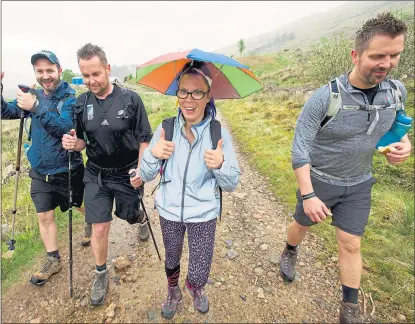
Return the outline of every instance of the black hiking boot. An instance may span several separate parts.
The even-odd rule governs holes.
[[[341,301],[340,306],[339,322],[343,324],[354,323],[363,323],[363,319],[361,318],[360,313],[359,305],[347,302]]]
[[[171,319],[175,314],[181,301],[182,297],[181,291],[179,286],[175,286],[168,286],[168,294],[166,299],[162,305],[161,314],[164,318],[169,319]]]
[[[83,239],[82,237],[81,245],[84,246],[89,246],[91,242],[92,230],[92,224],[85,223],[85,233]]]
[[[91,304],[95,306],[100,305],[104,302],[106,293],[107,293],[109,281],[109,277],[108,272],[107,270],[99,271],[95,270],[94,272],[95,278],[93,283],[92,286],[90,298]]]
[[[298,251],[296,250],[289,250],[286,246],[280,258],[280,273],[282,277],[286,280],[290,282],[294,281],[295,277],[295,267],[297,256]]]
[[[42,285],[54,274],[60,271],[62,267],[61,264],[61,259],[58,259],[51,256],[47,256],[46,260],[39,271],[37,272],[31,277],[30,282],[38,286]]]

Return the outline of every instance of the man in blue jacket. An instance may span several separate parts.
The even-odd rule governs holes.
[[[41,237],[47,252],[46,260],[39,271],[32,276],[30,282],[36,285],[42,285],[54,274],[61,270],[61,261],[59,253],[57,238],[57,227],[54,217],[54,210],[59,205],[63,213],[69,209],[68,175],[69,159],[68,153],[62,146],[61,137],[73,127],[73,119],[75,99],[75,92],[67,82],[61,80],[62,69],[58,59],[54,53],[45,50],[32,55],[31,60],[37,81],[43,89],[36,90],[25,93],[19,90],[14,101],[9,103],[1,99],[1,119],[20,119],[21,109],[25,111],[26,118],[31,118],[30,135],[33,143],[27,153],[31,168],[29,175],[32,180],[30,193],[35,206],[39,221],[39,226]],[[72,184],[73,206],[80,208],[82,204],[84,188],[83,180],[84,168],[81,153],[75,152],[73,156]],[[91,231],[91,224],[85,224],[85,235],[90,241]],[[88,242],[83,239],[83,245]],[[81,211],[84,214],[83,207]]]

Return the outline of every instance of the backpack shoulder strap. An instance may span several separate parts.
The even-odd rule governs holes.
[[[402,100],[402,93],[399,87],[395,82],[390,79],[387,79],[388,82],[391,87],[391,89],[393,96],[395,100],[396,109],[399,110],[404,109],[404,106]]]
[[[173,136],[174,128],[174,124],[176,117],[169,117],[171,118],[167,118],[162,121],[162,127],[165,131],[165,140],[170,141],[172,140]],[[165,177],[165,171],[166,165],[168,160],[166,159],[161,161],[163,162],[162,163],[160,169],[160,180],[158,184],[154,189],[151,194],[154,194],[155,190],[160,187],[160,186],[162,182],[166,182]]]
[[[80,122],[80,126],[81,126],[84,138],[87,144],[89,144],[89,141],[87,137],[85,127],[86,118],[87,112],[86,114],[87,104],[88,103],[91,93],[91,91],[87,91],[84,96],[82,105],[82,109],[79,110],[74,112],[74,120],[76,124],[79,120]],[[79,113],[82,113],[81,117],[80,115],[79,117]],[[81,96],[83,95],[82,93]]]
[[[212,148],[215,150],[219,141],[222,137],[221,132],[221,123],[217,120],[213,118],[212,119],[210,123],[210,131],[212,144]],[[219,185],[220,206],[219,213],[219,219],[221,222],[222,208],[222,189]]]
[[[121,96],[123,103],[123,118],[126,118],[127,108],[134,106],[134,104],[133,99],[131,94],[132,90],[129,89],[124,87],[120,87],[121,91]]]
[[[339,82],[337,78],[336,78],[327,83],[329,84],[330,96],[330,100],[329,107],[327,113],[320,126],[323,128],[337,113],[340,109],[342,105],[342,101],[341,94],[339,88],[338,82]]]
[[[174,124],[176,117],[169,117],[171,118],[164,119],[162,123],[162,127],[165,131],[165,140],[170,141],[172,140],[173,136],[174,128]]]
[[[330,103],[327,115],[328,116],[332,117],[336,115],[342,104],[342,100],[341,95],[338,84],[338,79],[336,78],[329,83],[330,91]]]
[[[221,138],[221,123],[217,120],[213,118],[212,119],[210,123],[210,131],[212,143],[212,148],[216,150],[218,142]]]
[[[75,98],[76,97],[72,94],[65,94],[65,95],[59,102],[57,106],[57,110],[60,115],[61,113],[62,107],[64,103],[67,99],[71,97]]]

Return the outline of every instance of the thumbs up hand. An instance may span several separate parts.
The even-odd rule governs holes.
[[[220,139],[218,142],[217,148],[214,150],[206,150],[204,155],[204,159],[206,164],[208,168],[215,169],[220,169],[224,161],[224,158],[222,149],[224,140]]]
[[[155,158],[162,159],[167,159],[170,157],[174,150],[175,145],[173,142],[165,140],[165,131],[162,127],[160,135],[160,138],[156,145],[151,149],[151,153]]]

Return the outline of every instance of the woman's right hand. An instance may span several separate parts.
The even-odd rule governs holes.
[[[74,129],[72,129],[68,132],[71,134],[64,134],[62,138],[62,145],[64,149],[69,150],[74,150],[76,146],[77,138],[77,137],[76,133]]]
[[[162,127],[161,129],[160,138],[156,145],[151,149],[151,153],[155,158],[162,159],[168,159],[171,155],[173,153],[175,145],[173,142],[165,140],[165,131]]]

